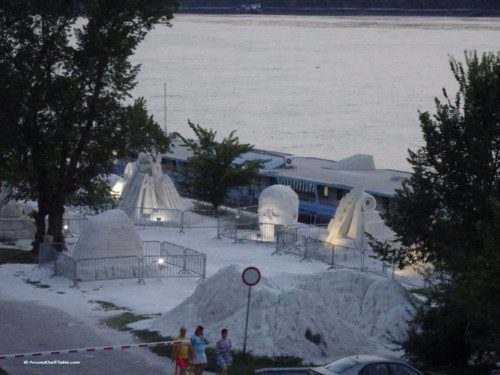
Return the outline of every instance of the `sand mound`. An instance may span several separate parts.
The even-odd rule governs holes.
[[[260,355],[286,355],[302,357],[305,362],[323,363],[339,356],[358,353],[388,354],[397,355],[393,341],[403,338],[406,328],[406,321],[413,315],[417,302],[402,286],[394,281],[351,270],[334,270],[310,275],[300,275],[282,274],[273,280],[263,277],[258,285],[252,287],[247,342],[247,350]],[[169,312],[149,323],[151,329],[170,335],[175,334],[181,325],[185,325],[191,334],[197,324],[205,325],[205,335],[214,345],[222,328],[227,328],[235,348],[242,348],[244,335],[248,288],[241,280],[242,269],[234,265],[223,269],[198,286],[193,295]]]

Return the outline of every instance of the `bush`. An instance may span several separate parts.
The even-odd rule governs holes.
[[[420,308],[410,322],[407,339],[402,344],[406,359],[411,362],[429,366],[466,366],[471,350],[466,337],[467,322],[459,303],[453,300],[446,288],[442,290],[434,291],[424,306]]]

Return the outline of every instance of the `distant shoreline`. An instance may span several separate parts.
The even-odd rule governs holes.
[[[494,9],[411,9],[389,8],[314,8],[316,7],[303,8],[264,7],[254,12],[250,11],[246,11],[242,8],[236,7],[182,7],[182,5],[176,13],[181,14],[214,14],[223,15],[227,14],[236,15],[254,14],[271,15],[284,15],[339,16],[407,16],[430,17],[500,17],[500,10]]]

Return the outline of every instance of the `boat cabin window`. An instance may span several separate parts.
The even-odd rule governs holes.
[[[341,189],[336,189],[336,193],[337,201],[339,201],[343,198],[346,193],[346,191]]]
[[[320,185],[318,185],[317,188],[319,203],[322,204],[327,205],[334,206],[338,204],[337,197],[337,189],[331,187]]]
[[[314,192],[310,192],[298,191],[294,189],[294,191],[298,194],[299,200],[303,201],[312,202],[316,202],[316,196]]]

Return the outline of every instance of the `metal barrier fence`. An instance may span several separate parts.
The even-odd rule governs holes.
[[[71,253],[76,243],[42,242],[39,247],[38,260],[38,268],[49,268],[55,272],[56,262],[60,254]]]
[[[416,265],[400,270],[395,265],[386,263],[376,259],[375,253],[369,250],[331,244],[322,240],[328,235],[327,225],[318,226],[298,224],[286,227],[274,224],[259,224],[257,218],[252,222],[237,222],[227,225],[226,229],[222,232],[224,236],[232,239],[236,242],[243,242],[247,241],[259,243],[273,244],[276,248],[272,255],[290,254],[298,256],[301,261],[309,261],[313,259],[328,265],[329,269],[336,268],[349,268],[372,273],[381,276],[393,279],[406,284],[418,287],[425,286],[426,279],[432,272],[432,268],[421,265]]]
[[[298,224],[286,227],[273,224],[259,223],[256,207],[252,206],[238,209],[215,212],[207,208],[208,217],[199,212],[162,209],[141,209],[141,218],[135,221],[135,225],[159,225],[169,227],[179,227],[182,233],[184,228],[217,228],[217,238],[223,237],[232,239],[236,242],[249,242],[272,244],[275,248],[274,254],[293,254],[299,257],[301,261],[315,260],[328,264],[330,268],[348,268],[360,270],[391,278],[404,283],[420,287],[425,285],[425,280],[431,272],[430,267],[414,266],[399,270],[396,266],[379,261],[368,261],[376,256],[373,252],[345,246],[333,245],[322,240],[329,234],[325,226]],[[65,253],[57,257],[58,261],[52,268],[56,274],[60,274],[74,280],[76,285],[78,281],[137,277],[142,282],[144,278],[157,277],[199,276],[205,278],[206,258],[205,254],[164,242],[151,241],[143,244],[144,256],[133,261],[125,257],[105,258],[75,261]],[[80,233],[86,223],[86,219],[68,219],[65,222],[72,233]],[[41,251],[39,258],[41,267],[47,267],[60,252],[53,253]]]
[[[0,218],[0,239],[5,240],[33,239],[35,237],[36,229],[35,221],[30,219],[12,219]],[[78,237],[81,233],[84,227],[88,222],[87,218],[65,218],[63,220],[63,232],[66,237]]]
[[[141,282],[146,278],[193,277],[200,277],[200,281],[206,278],[206,254],[190,249],[165,242],[153,241],[148,241],[143,243],[144,256],[127,256],[79,259],[74,259],[71,255],[71,249],[63,249],[68,251],[60,251],[63,244],[53,243],[42,243],[39,252],[39,266],[52,269],[55,276],[63,276],[74,281],[74,286],[78,286],[78,282],[115,279],[136,278]]]
[[[34,220],[22,219],[16,219],[0,218],[0,240],[12,240],[27,239],[34,238],[36,231],[36,226]]]
[[[215,211],[209,208],[205,208],[196,211],[190,210],[183,211],[171,209],[135,207],[125,211],[131,219],[135,225],[144,226],[157,226],[179,228],[182,233],[184,229],[197,228],[218,228],[218,218],[235,215],[228,211],[223,210]]]
[[[428,279],[432,273],[432,267],[423,265],[416,265],[407,267],[402,270],[398,269],[395,264],[390,264],[376,259],[376,254],[370,250],[330,244],[322,240],[329,233],[325,227],[293,225],[285,228],[276,226],[274,230],[276,240],[275,244],[276,248],[272,255],[291,254],[300,257],[300,261],[308,261],[312,259],[322,262],[329,265],[329,269],[336,268],[346,268],[355,269],[368,272],[392,279],[410,285],[418,287],[424,287]],[[247,233],[247,239],[250,238]]]
[[[63,218],[63,233],[66,238],[71,237],[77,237],[81,234],[85,227],[88,223],[88,219],[85,217],[78,217],[76,218],[72,217],[70,218]]]

